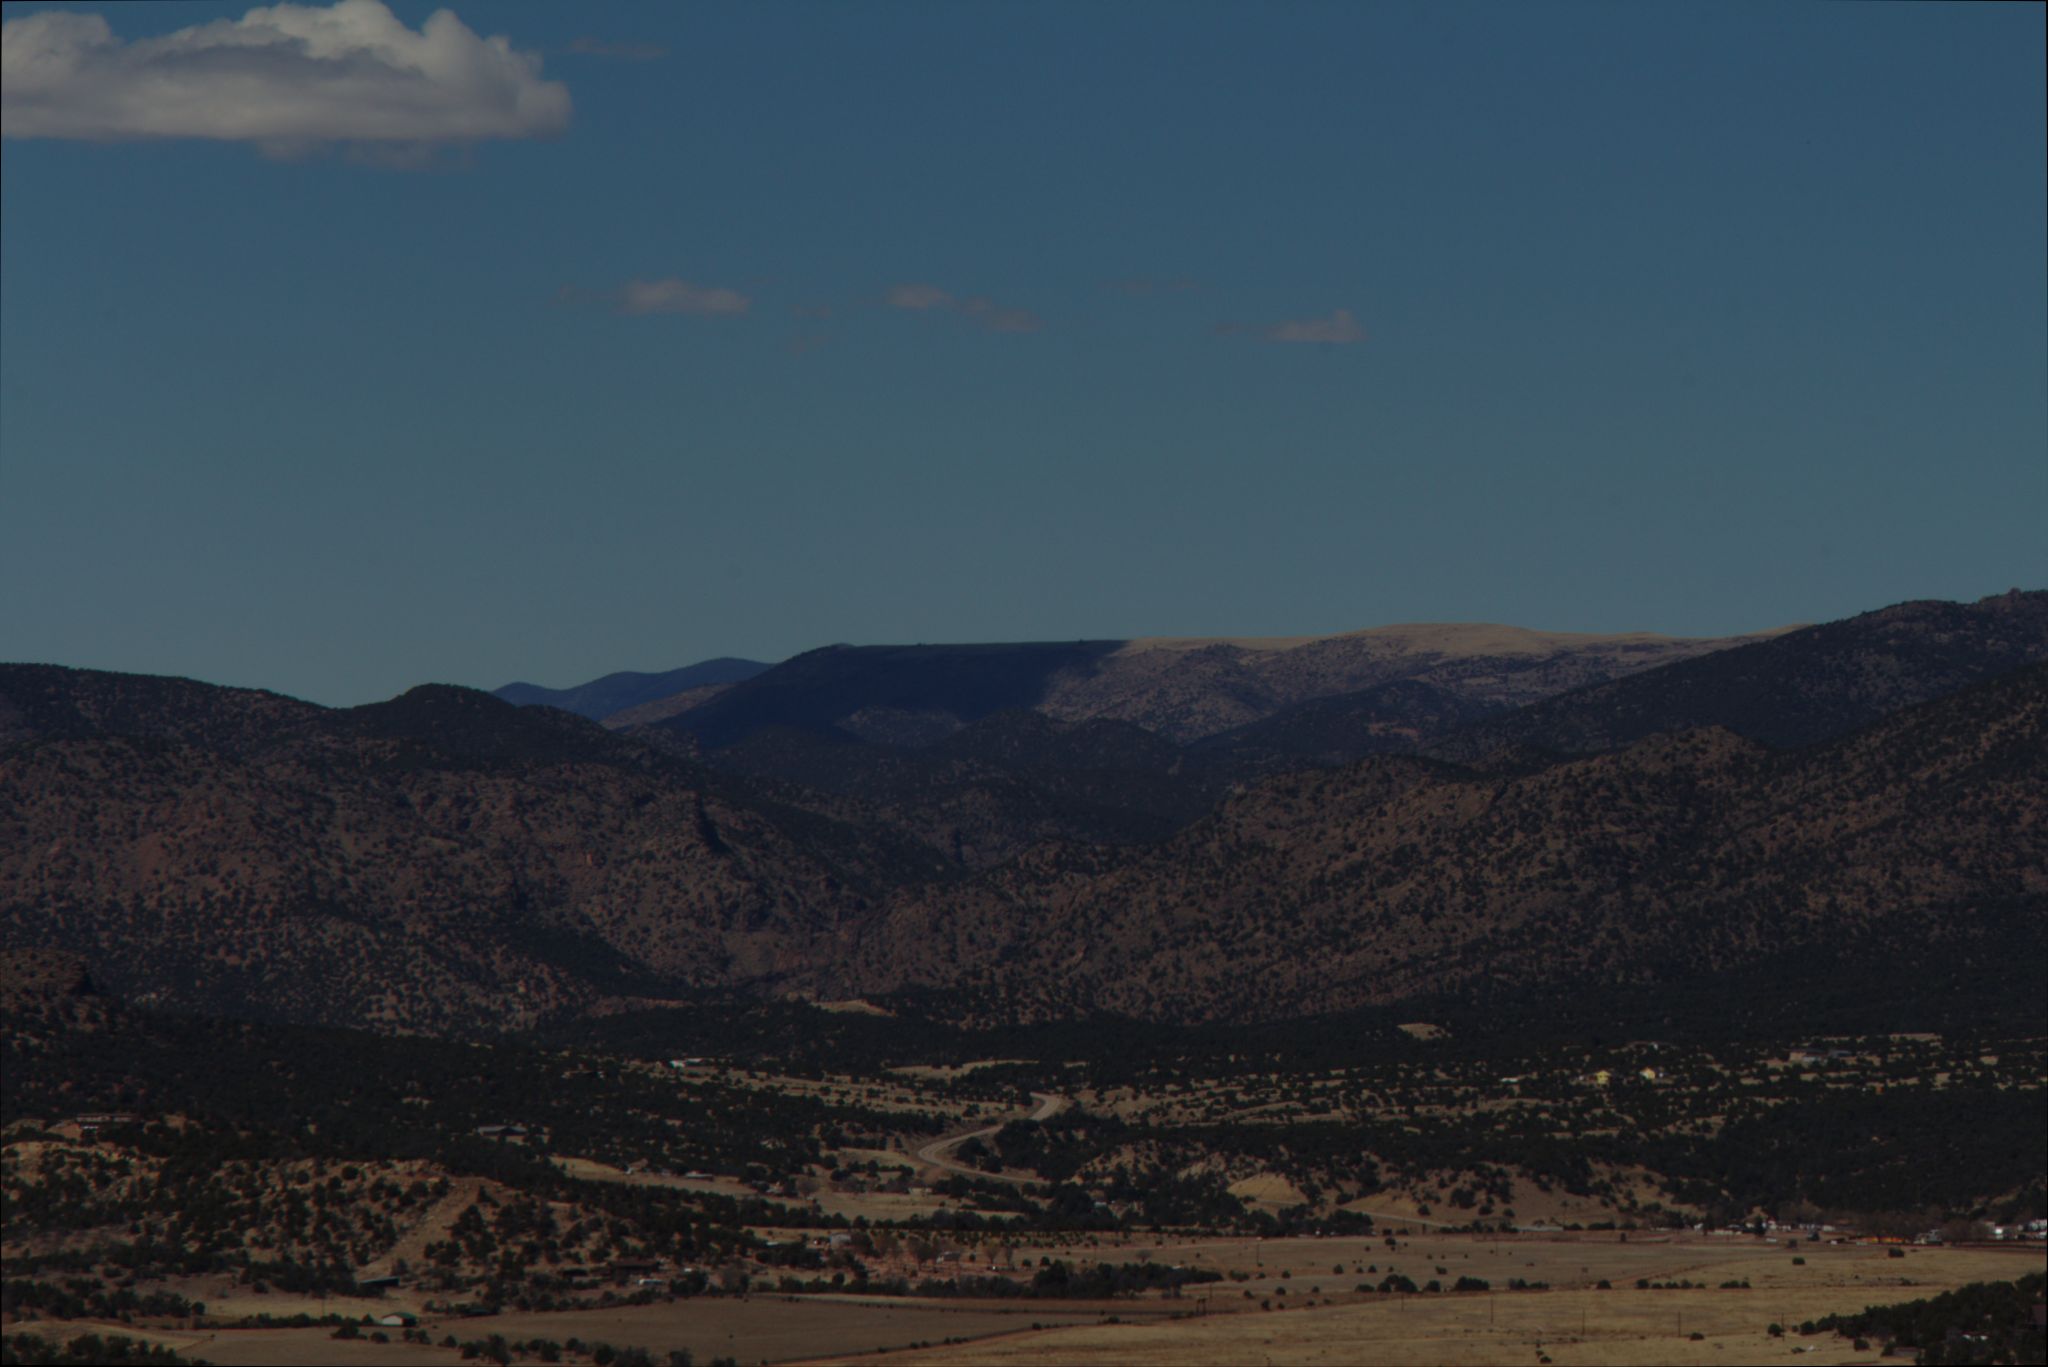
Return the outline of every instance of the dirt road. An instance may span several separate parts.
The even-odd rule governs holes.
[[[1399,1225],[1412,1225],[1435,1229],[1460,1229],[1471,1222],[1451,1222],[1411,1215],[1401,1215],[1347,1207],[1353,1213],[1368,1216],[1373,1220],[1376,1228],[1382,1230]]]
[[[359,1280],[396,1275],[401,1260],[416,1271],[424,1261],[424,1250],[429,1243],[445,1239],[462,1212],[474,1204],[485,1184],[485,1179],[473,1177],[456,1177],[451,1179],[449,1193],[426,1210],[412,1228],[405,1232],[392,1247],[358,1272]]]
[[[914,1155],[920,1163],[955,1173],[978,1178],[1022,1184],[1036,1183],[1040,1179],[986,1171],[953,1161],[947,1156],[950,1151],[971,1140],[993,1138],[1010,1120],[1005,1121],[935,1140],[917,1149]],[[1026,1118],[1033,1122],[1042,1122],[1057,1114],[1066,1104],[1065,1099],[1054,1094],[1032,1093],[1033,1098],[1041,1104]]]

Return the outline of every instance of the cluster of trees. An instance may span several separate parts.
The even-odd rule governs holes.
[[[2011,1191],[2039,1178],[2041,1152],[2048,1149],[2048,1120],[2039,1091],[2015,1091],[1992,1083],[1949,1087],[1937,1093],[1924,1088],[1895,1088],[1876,1094],[1844,1089],[1767,1107],[1752,1105],[1734,1113],[1719,1135],[1645,1135],[1632,1145],[1627,1158],[1674,1179],[1673,1194],[1696,1204],[1780,1209],[1801,1201],[1825,1209],[1873,1212],[1932,1207],[1970,1211],[1992,1193]]]
[[[109,1286],[96,1277],[71,1277],[58,1284],[24,1277],[10,1277],[0,1284],[0,1312],[12,1317],[31,1313],[60,1319],[108,1318],[131,1322],[136,1315],[192,1318],[204,1315],[204,1304],[164,1291],[139,1292],[131,1287]]]
[[[1141,1262],[1070,1264],[1063,1260],[1042,1259],[1042,1264],[1029,1280],[996,1274],[961,1274],[946,1278],[926,1277],[914,1282],[901,1278],[855,1282],[850,1286],[863,1294],[1008,1299],[1103,1299],[1134,1296],[1152,1290],[1178,1295],[1180,1287],[1222,1280],[1222,1274],[1214,1271]],[[839,1284],[803,1283],[785,1278],[781,1290],[840,1290]]]
[[[1871,1306],[1858,1313],[1831,1315],[1799,1325],[1802,1335],[1833,1333],[1860,1341],[1879,1339],[1888,1349],[1895,1345],[1919,1349],[1915,1361],[1922,1364],[2037,1363],[2048,1359],[2048,1343],[2033,1316],[2048,1285],[2048,1274],[2034,1273],[2015,1281],[1973,1283],[1933,1297],[1881,1306]]]
[[[623,1164],[647,1161],[739,1175],[753,1166],[775,1175],[797,1172],[820,1159],[829,1142],[851,1134],[937,1131],[943,1120],[761,1088],[674,1077],[516,1039],[479,1043],[290,1025],[264,1025],[121,1011],[99,1031],[9,1031],[0,1101],[9,1116],[60,1117],[84,1109],[198,1114],[215,1123],[190,1139],[189,1161],[202,1165],[230,1158],[432,1159],[455,1171],[516,1177],[519,1169],[546,1167],[550,1151]],[[516,1148],[477,1135],[478,1128],[510,1123],[524,1127],[528,1142]],[[153,1135],[151,1150],[169,1157],[180,1152],[177,1134]]]
[[[352,1290],[356,1268],[397,1239],[396,1219],[439,1197],[446,1184],[392,1181],[377,1165],[330,1165],[323,1160],[273,1161],[230,1156],[246,1148],[241,1136],[190,1126],[149,1126],[129,1132],[120,1148],[109,1151],[49,1148],[34,1171],[11,1169],[6,1180],[8,1237],[97,1229],[109,1232],[94,1249],[25,1257],[12,1270],[89,1270],[111,1266],[130,1279],[229,1271],[294,1292]]]
[[[25,1367],[99,1367],[127,1367],[130,1363],[143,1367],[174,1367],[201,1360],[189,1359],[168,1348],[118,1335],[89,1334],[55,1342],[38,1334],[23,1332],[0,1337],[0,1363]]]
[[[468,1214],[486,1228],[463,1227],[436,1252],[442,1269],[517,1295],[517,1282],[555,1261],[624,1256],[727,1260],[760,1247],[749,1226],[847,1222],[764,1199],[573,1180],[551,1160],[552,1153],[734,1173],[764,1189],[803,1173],[852,1135],[936,1130],[940,1121],[756,1087],[690,1080],[512,1040],[486,1044],[144,1014],[108,1005],[87,1031],[10,1018],[0,1090],[6,1116],[55,1123],[81,1111],[131,1111],[142,1117],[89,1150],[51,1146],[33,1169],[9,1166],[4,1235],[12,1241],[48,1232],[104,1231],[91,1248],[10,1261],[10,1273],[49,1289],[19,1288],[19,1296],[70,1297],[48,1274],[117,1268],[124,1279],[224,1273],[290,1292],[351,1292],[362,1269],[449,1189],[447,1181],[398,1176],[419,1170],[492,1179],[522,1194],[503,1210]],[[569,1202],[588,1217],[559,1232],[541,1214],[547,1201]],[[118,1312],[113,1292],[78,1293],[79,1305]],[[518,1123],[524,1142],[478,1134],[479,1127]]]
[[[561,1362],[563,1352],[588,1356],[597,1367],[695,1367],[697,1360],[689,1349],[670,1350],[660,1357],[646,1348],[635,1346],[617,1346],[602,1341],[588,1342],[573,1336],[564,1343],[549,1339],[511,1340],[495,1334],[485,1338],[457,1342],[452,1335],[443,1339],[442,1346],[457,1349],[462,1359],[504,1365],[533,1359],[545,1364]],[[737,1367],[736,1359],[726,1356],[712,1357],[705,1367]]]
[[[1758,1207],[1779,1212],[1915,1212],[1916,1232],[1951,1217],[2027,1218],[2048,1199],[2037,1161],[2048,1141],[2036,1043],[1963,1040],[1941,1044],[1874,1041],[1851,1062],[1822,1064],[1818,1080],[1803,1079],[1804,1069],[1766,1066],[1774,1050],[1755,1046],[1713,1052],[1670,1046],[1647,1052],[1588,1050],[1448,1054],[1427,1065],[1400,1058],[1311,1078],[1277,1074],[1151,1083],[1173,1102],[1131,1120],[1074,1107],[1045,1122],[1013,1121],[992,1138],[990,1162],[1086,1186],[1116,1210],[1119,1223],[1239,1226],[1252,1219],[1217,1177],[1177,1178],[1206,1159],[1251,1165],[1287,1176],[1311,1201],[1354,1199],[1428,1174],[1431,1185],[1413,1193],[1477,1223],[1512,1223],[1516,1182],[1612,1201],[1619,1215],[1652,1221],[1684,1219],[1653,1202],[1635,1206],[1605,1174],[1635,1167],[1661,1175],[1668,1199],[1704,1210],[1718,1224]],[[1654,1064],[1654,1082],[1635,1076]],[[1520,1104],[1497,1106],[1506,1091]]]

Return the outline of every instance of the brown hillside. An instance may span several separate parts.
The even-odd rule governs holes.
[[[1503,752],[1587,753],[1619,747],[1659,732],[1718,725],[1777,748],[1806,745],[1848,733],[1891,713],[2048,658],[2048,591],[2014,591],[1969,603],[1910,601],[1842,620],[1789,632],[1638,674],[1561,693],[1425,745],[1428,753],[1462,763],[1486,761]]]
[[[1132,641],[1089,669],[1069,669],[1054,679],[1040,707],[1050,715],[1071,719],[1104,718],[1133,722],[1184,744],[1249,724],[1294,704],[1405,680],[1432,685],[1467,703],[1487,707],[1515,707],[1574,688],[1767,637],[1680,638],[1644,633],[1613,635],[1540,632],[1488,624],[1420,624],[1383,627],[1325,637],[1234,640],[1151,638]]]
[[[2048,669],[2037,667],[1904,715],[1827,748],[1781,756],[1719,729],[1654,737],[1620,751],[1517,777],[1487,777],[1401,757],[1284,777],[1249,790],[1165,845],[1129,853],[1049,848],[973,884],[905,898],[863,942],[843,988],[868,994],[917,983],[969,988],[1016,1014],[1062,1014],[1094,1007],[1161,1019],[1278,1017],[1386,1002],[1481,981],[1524,983],[1710,972],[1821,943],[1897,944],[1996,932],[1979,910],[2047,905]]]
[[[228,703],[218,749],[204,726],[162,735],[85,735],[84,717],[103,715],[104,676],[67,670],[73,703],[59,707],[46,678],[31,678],[45,723],[60,735],[0,752],[0,916],[9,945],[59,947],[83,956],[98,981],[123,995],[172,1006],[410,1029],[520,1024],[616,991],[689,984],[771,983],[831,954],[828,942],[902,872],[878,872],[899,850],[811,815],[777,818],[723,797],[686,765],[609,736],[593,723],[460,690],[421,690],[373,708],[297,716],[259,745]],[[0,671],[0,695],[25,692],[19,671]]]
[[[1489,625],[1391,626],[1327,637],[1260,639],[1174,639],[902,646],[834,646],[802,654],[656,723],[698,737],[709,751],[718,751],[766,728],[795,728],[902,746],[930,744],[983,717],[1029,708],[1064,721],[1110,720],[1136,724],[1180,745],[1249,724],[1294,704],[1406,680],[1431,685],[1480,710],[1517,706],[1563,691],[1764,638],[1686,639],[1638,633],[1610,636],[1535,632]]]
[[[186,1009],[407,1030],[479,1030],[710,988],[857,996],[938,987],[1005,1018],[1110,1009],[1162,1020],[1279,1018],[1490,985],[1677,982],[1828,949],[1912,964],[1932,955],[1966,979],[1986,953],[2011,963],[2048,902],[2042,721],[2045,666],[2021,669],[1824,744],[1777,752],[1723,725],[1664,732],[1601,755],[1484,774],[1420,756],[1388,756],[1231,787],[1155,734],[1122,722],[1064,723],[1024,709],[993,713],[934,744],[848,760],[807,731],[781,751],[752,740],[755,776],[707,770],[682,744],[652,745],[564,712],[435,685],[365,708],[330,710],[250,691],[37,666],[0,666],[0,711],[13,741],[0,749],[0,928],[9,946],[66,951],[110,994]],[[1305,750],[1374,715],[1349,706],[1260,743]],[[994,655],[959,676],[962,697],[1005,678]],[[1883,636],[1852,649],[1863,676],[1882,676]],[[837,776],[824,794],[787,786],[796,774]],[[1914,604],[1878,624],[1930,618]]]

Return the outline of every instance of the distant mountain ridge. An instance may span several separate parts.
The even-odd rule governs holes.
[[[710,750],[731,744],[770,725],[888,743],[926,744],[968,723],[997,712],[1033,707],[1046,693],[1053,678],[1064,671],[1085,669],[1121,647],[1121,641],[1004,644],[829,647],[803,653],[660,725],[695,737]]]
[[[1565,690],[1779,634],[1784,629],[1723,638],[1680,638],[1641,632],[1610,634],[1550,632],[1482,623],[1395,624],[1320,637],[1221,639],[1150,638],[1128,642],[1093,671],[1059,676],[1040,709],[1063,719],[1102,718],[1133,722],[1185,745],[1249,725],[1296,705],[1406,681],[1431,685],[1470,707],[1513,708]]]
[[[2048,593],[1957,603],[1910,603],[1609,679],[1513,709],[1495,699],[1614,659],[1367,644],[1366,663],[1411,675],[1286,705],[1251,724],[1183,743],[1127,717],[1063,717],[1016,703],[1068,670],[1116,658],[1124,642],[994,647],[815,652],[710,699],[733,740],[698,757],[698,736],[673,726],[623,728],[440,684],[357,708],[331,709],[253,690],[42,665],[0,665],[0,930],[9,946],[71,952],[112,995],[186,1009],[414,1030],[481,1031],[708,990],[849,995],[932,992],[978,1018],[1069,1016],[1103,1008],[1164,1021],[1276,1019],[1500,985],[1539,993],[1679,981],[1766,964],[1923,963],[1945,983],[2007,981],[2048,927]],[[1259,665],[1212,643],[1145,649],[1227,673]],[[1310,688],[1361,672],[1338,651]],[[1106,669],[1065,675],[1073,686],[1121,686]]]
[[[2048,658],[2048,591],[2013,591],[1972,602],[1912,601],[1715,652],[1644,674],[1588,685],[1471,726],[1421,748],[1432,756],[1472,764],[1504,749],[1578,755],[1619,748],[1658,733],[1717,725],[1773,748],[1797,747],[1844,735],[1891,713]]]
[[[511,683],[493,690],[494,695],[518,706],[541,705],[555,707],[597,721],[689,691],[738,683],[758,675],[773,666],[762,662],[732,657],[721,657],[659,673],[617,672],[565,689],[551,689],[524,682]]]
[[[1418,682],[1446,693],[1468,713],[1517,706],[1567,689],[1760,639],[1545,633],[1497,626],[1452,624],[1385,627],[1325,637],[1242,639],[1150,639],[958,645],[831,647],[805,653],[655,724],[694,737],[710,752],[736,744],[754,731],[777,727],[835,734],[896,746],[926,745],[997,712],[1029,709],[1066,722],[1102,720],[1132,723],[1182,745],[1263,720],[1292,705],[1400,682]]]

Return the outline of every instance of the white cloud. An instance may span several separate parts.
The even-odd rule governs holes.
[[[414,32],[377,0],[341,0],[327,9],[287,3],[133,42],[121,42],[99,14],[42,11],[0,24],[0,123],[7,137],[105,141],[180,138],[249,142],[282,153],[334,144],[442,144],[554,134],[568,125],[572,102],[564,84],[541,79],[539,57],[515,51],[504,36],[479,37],[448,10],[436,11]]]
[[[885,295],[885,301],[890,307],[919,312],[941,310],[959,314],[987,331],[1007,333],[1035,332],[1043,327],[1043,320],[1029,310],[1002,307],[984,296],[958,297],[936,286],[923,283],[911,283],[892,286]]]
[[[702,286],[673,277],[659,280],[634,280],[627,283],[617,295],[617,308],[622,313],[638,315],[650,314],[735,315],[748,312],[752,301],[748,296],[731,288]]]
[[[1283,321],[1265,328],[1261,334],[1267,340],[1277,342],[1300,342],[1345,344],[1363,341],[1365,334],[1349,310],[1337,309],[1329,318]]]

